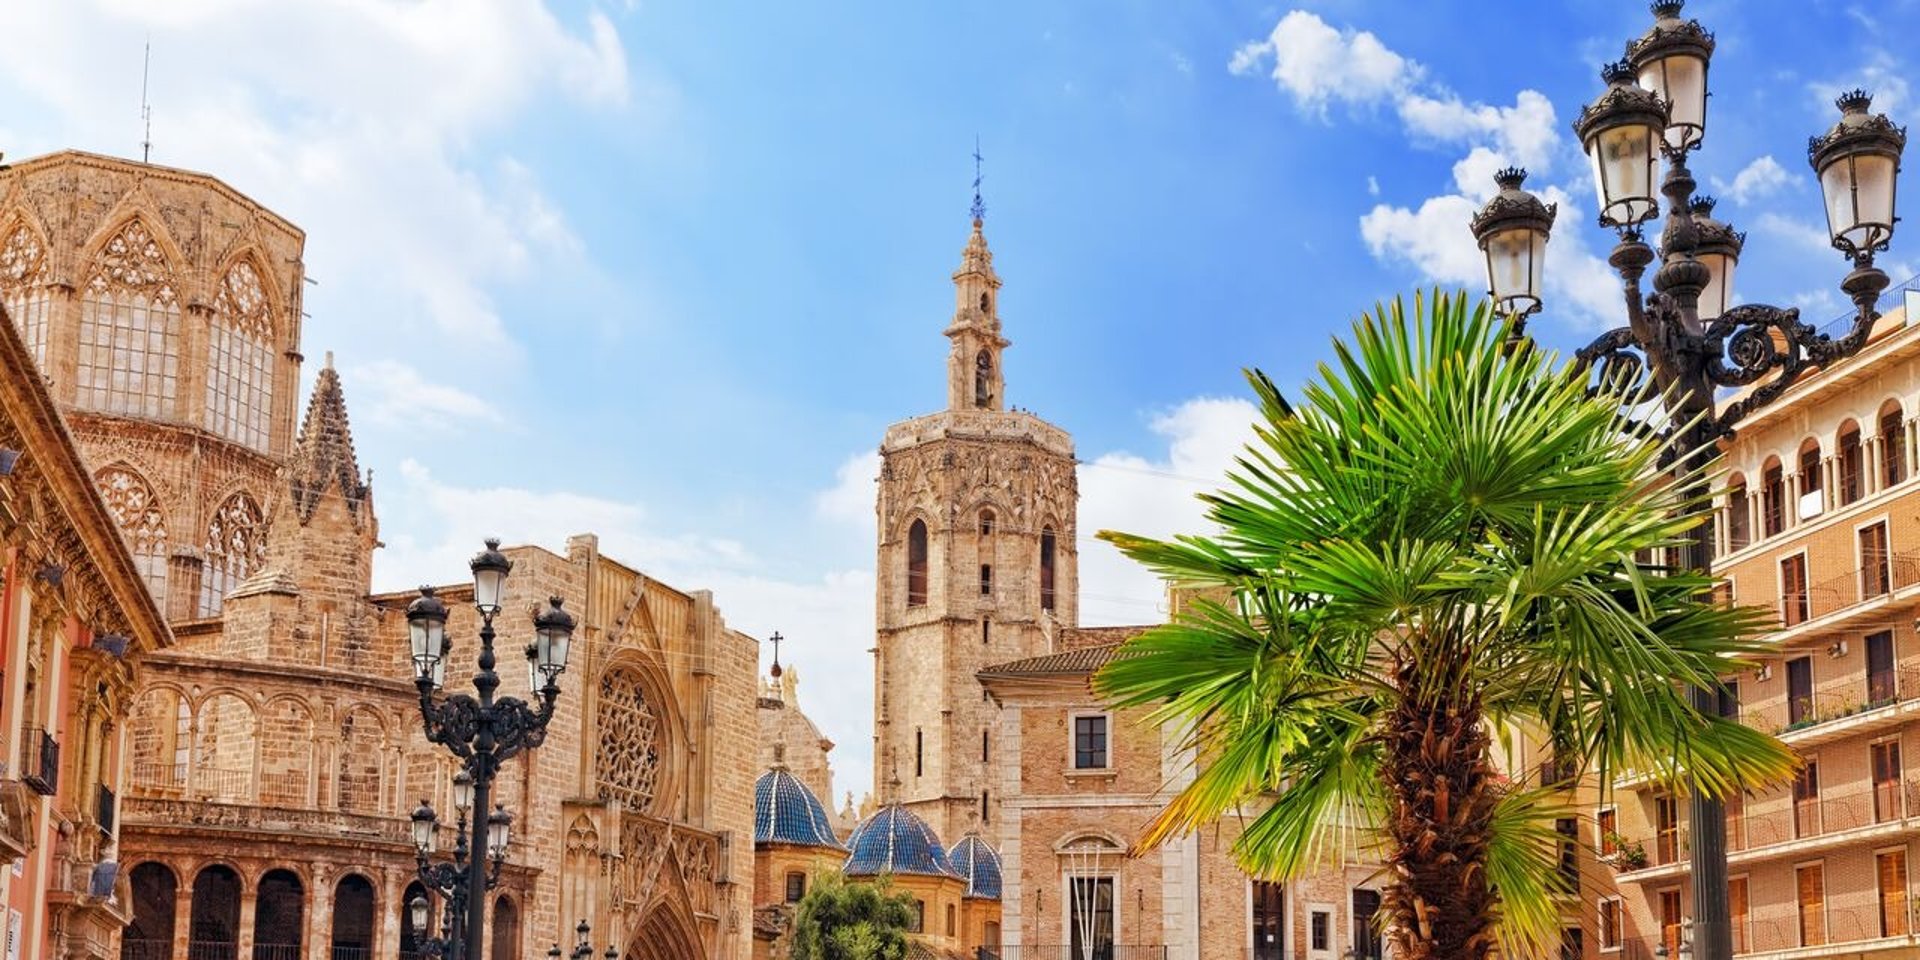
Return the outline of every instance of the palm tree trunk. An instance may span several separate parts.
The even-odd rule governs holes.
[[[1386,824],[1388,885],[1382,903],[1396,960],[1484,960],[1494,945],[1493,926],[1496,896],[1486,880],[1485,864],[1500,787],[1490,760],[1490,738],[1482,723],[1481,705],[1466,682],[1466,656],[1437,652],[1429,648],[1410,656],[1404,652],[1395,668],[1402,697],[1388,719],[1383,770],[1390,806]]]

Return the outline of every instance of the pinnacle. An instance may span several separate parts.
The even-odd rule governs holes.
[[[329,488],[336,483],[350,510],[356,514],[370,492],[359,473],[343,392],[338,374],[330,362],[319,372],[290,462],[290,493],[300,521],[306,523]]]

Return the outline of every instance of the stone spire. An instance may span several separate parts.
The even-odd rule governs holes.
[[[358,468],[342,387],[329,352],[318,376],[289,465],[289,493],[296,516],[302,525],[308,523],[330,486],[336,485],[351,514],[358,519],[370,491]]]
[[[953,342],[949,362],[949,409],[977,409],[997,411],[1004,409],[1004,378],[1001,365],[1002,353],[1009,343],[1002,335],[998,311],[998,291],[1002,283],[994,271],[991,251],[984,236],[983,220],[976,216],[958,268],[952,276],[956,292],[956,305],[952,321],[944,333]]]

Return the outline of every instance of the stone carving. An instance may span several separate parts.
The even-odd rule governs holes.
[[[601,678],[597,717],[599,743],[597,780],[599,796],[603,799],[619,799],[629,810],[642,811],[651,809],[659,774],[658,718],[644,691],[639,677],[630,670],[614,667]]]
[[[88,293],[98,295],[117,290],[143,292],[152,302],[171,306],[177,298],[171,277],[172,271],[160,246],[140,220],[131,218],[104,246],[95,261],[87,283]]]

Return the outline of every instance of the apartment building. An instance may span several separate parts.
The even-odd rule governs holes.
[[[1726,805],[1734,953],[1790,960],[1825,956],[1900,957],[1919,955],[1912,873],[1920,831],[1920,478],[1920,328],[1906,322],[1920,300],[1911,290],[1903,307],[1889,311],[1862,354],[1830,370],[1816,372],[1743,423],[1725,450],[1729,489],[1715,518],[1716,569],[1736,602],[1773,610],[1779,622],[1759,667],[1730,678],[1723,708],[1755,728],[1778,735],[1806,759],[1804,772],[1794,783],[1732,799]],[[1631,773],[1600,794],[1583,825],[1605,868],[1591,907],[1589,956],[1654,957],[1662,945],[1677,959],[1690,906],[1688,802]]]

